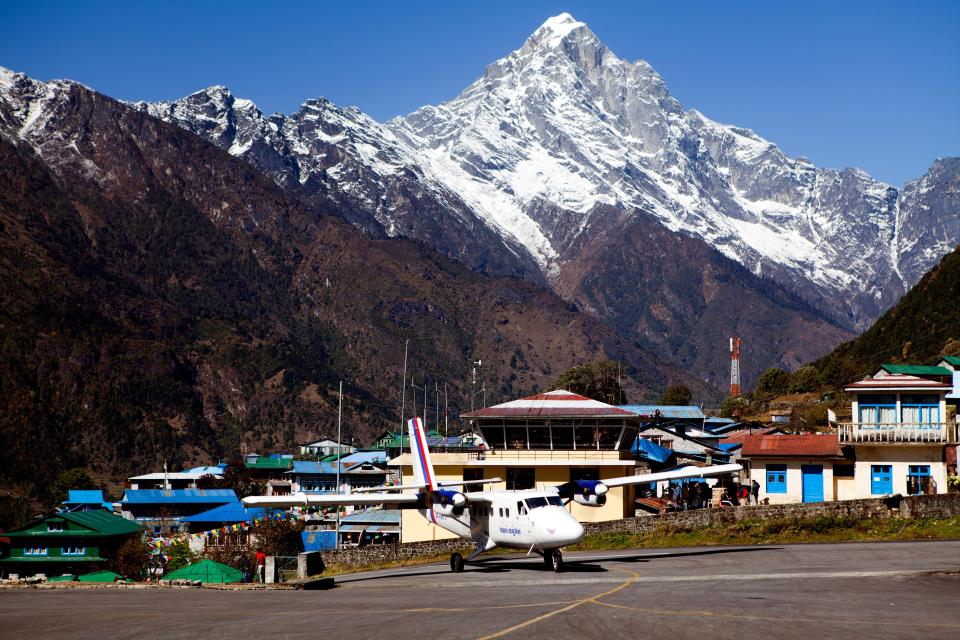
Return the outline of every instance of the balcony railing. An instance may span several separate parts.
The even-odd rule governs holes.
[[[951,423],[839,423],[838,428],[839,443],[846,444],[871,443],[941,443],[956,442],[956,425]]]

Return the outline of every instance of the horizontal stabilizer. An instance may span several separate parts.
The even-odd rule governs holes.
[[[688,478],[694,478],[718,476],[738,472],[743,468],[740,464],[732,463],[731,464],[717,465],[703,467],[687,466],[669,471],[607,479],[602,480],[602,483],[608,487],[613,487]]]

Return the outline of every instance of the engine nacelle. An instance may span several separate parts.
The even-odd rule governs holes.
[[[457,516],[462,515],[467,503],[466,497],[463,493],[456,491],[439,489],[432,492],[432,497],[431,502],[434,512],[447,516]]]
[[[573,501],[582,505],[594,507],[600,507],[605,505],[607,497],[605,494],[599,495],[595,494],[585,495],[577,493],[573,495]]]
[[[561,498],[574,500],[576,503],[588,506],[603,506],[606,501],[606,496],[608,489],[607,485],[601,481],[595,480],[579,480],[566,483],[558,488],[558,493]]]

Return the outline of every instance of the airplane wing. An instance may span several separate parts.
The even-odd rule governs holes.
[[[686,478],[697,478],[724,475],[742,470],[741,464],[732,463],[721,465],[715,465],[704,467],[687,466],[669,471],[607,479],[602,480],[602,483],[608,487],[614,487],[635,484],[647,483]]]
[[[471,492],[463,493],[469,503],[488,504],[492,504],[493,500],[489,492]]]
[[[284,507],[293,506],[353,506],[376,505],[392,506],[413,505],[417,504],[420,498],[417,494],[409,493],[362,493],[340,494],[314,494],[297,493],[283,496],[250,496],[243,498],[243,503],[248,506]]]

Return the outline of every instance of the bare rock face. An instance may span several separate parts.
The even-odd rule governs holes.
[[[513,275],[550,286],[566,298],[620,324],[623,318],[606,315],[611,306],[600,304],[608,269],[583,247],[609,254],[639,255],[631,272],[621,263],[616,277],[639,283],[654,267],[643,262],[647,243],[628,229],[656,222],[669,232],[699,241],[737,265],[741,285],[765,297],[771,281],[805,306],[805,333],[797,338],[826,352],[840,338],[867,327],[960,239],[960,215],[949,194],[958,174],[956,160],[937,161],[928,176],[901,192],[856,169],[822,169],[803,158],[792,158],[748,129],[716,123],[695,110],[685,110],[650,64],[621,60],[584,24],[565,13],[547,20],[519,49],[487,66],[482,76],[450,102],[421,109],[382,125],[353,108],[341,108],[323,99],[307,101],[295,114],[264,116],[249,102],[215,86],[172,103],[140,104],[136,107],[195,133],[252,164],[313,210],[332,210],[373,237],[408,237],[424,242],[473,269],[497,275]],[[797,360],[797,347],[776,347],[787,337],[778,330],[751,334],[758,369]],[[742,332],[750,320],[732,310],[713,321],[722,335]],[[702,333],[685,334],[679,324],[666,323],[661,330],[667,334],[675,330],[707,349],[721,349]],[[670,340],[628,330],[624,338],[658,341],[662,357],[671,357]],[[724,379],[726,366],[693,365],[696,374],[716,382]],[[671,301],[649,295],[635,301],[651,308],[670,307]],[[796,304],[782,308],[784,328],[796,322]],[[692,280],[672,294],[686,299],[698,284]],[[644,326],[640,306],[623,326]]]
[[[288,450],[303,440],[329,434],[336,424],[336,383],[344,381],[344,433],[362,443],[398,424],[405,340],[410,340],[410,374],[420,383],[447,383],[453,424],[459,407],[470,405],[466,378],[471,361],[483,359],[482,381],[491,401],[545,389],[566,367],[603,357],[620,357],[632,373],[633,398],[654,397],[669,380],[683,380],[706,396],[706,385],[631,343],[621,346],[618,334],[593,315],[582,312],[542,287],[519,278],[495,278],[464,267],[425,244],[402,238],[373,238],[335,216],[325,214],[292,197],[255,167],[187,130],[71,82],[41,82],[0,69],[0,331],[0,445],[8,463],[0,466],[0,486],[18,485],[24,491],[47,486],[64,467],[85,466],[113,481],[168,460],[173,467],[212,462],[246,451]],[[220,120],[215,102],[204,98],[196,130],[224,143],[249,128],[241,116]]]

